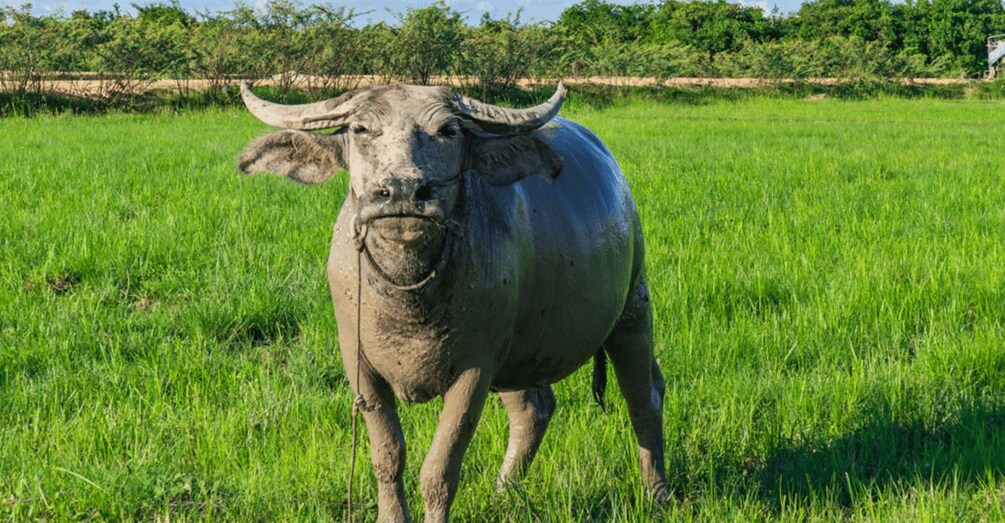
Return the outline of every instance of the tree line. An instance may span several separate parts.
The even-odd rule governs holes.
[[[1000,0],[909,0],[903,3],[886,0],[810,0],[788,16],[722,0],[666,0],[645,4],[620,5],[600,0],[585,0],[565,10],[556,21],[526,23],[518,12],[498,19],[486,15],[476,24],[467,24],[462,13],[442,2],[398,13],[395,21],[359,25],[360,13],[332,3],[303,4],[293,0],[271,0],[256,8],[239,2],[227,11],[188,12],[173,1],[133,5],[133,14],[122,10],[76,11],[42,16],[34,13],[30,4],[0,7],[0,90],[19,93],[42,93],[53,79],[88,81],[97,87],[90,95],[107,100],[133,95],[155,79],[172,79],[180,95],[188,95],[193,78],[221,91],[238,78],[273,78],[276,90],[285,95],[297,88],[317,95],[353,88],[364,74],[385,82],[398,81],[426,84],[448,76],[486,94],[512,89],[519,80],[586,76],[648,77],[660,82],[676,77],[830,78],[887,80],[923,77],[978,76],[986,69],[986,37],[1005,30],[1005,11]]]

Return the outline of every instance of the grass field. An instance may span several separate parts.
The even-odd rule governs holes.
[[[658,355],[668,382],[664,421],[670,478],[680,500],[667,508],[652,507],[641,498],[634,438],[613,380],[606,414],[591,401],[588,368],[555,386],[560,407],[528,478],[518,489],[494,493],[493,480],[505,450],[506,420],[500,401],[491,398],[468,454],[453,515],[457,521],[587,521],[807,519],[1005,520],[1005,102],[923,100],[815,101],[756,99],[693,105],[630,104],[599,110],[571,103],[562,113],[591,127],[610,145],[630,179],[643,214],[656,319]],[[242,111],[208,111],[171,115],[74,116],[0,119],[0,518],[8,520],[342,520],[347,479],[351,395],[337,355],[335,326],[323,273],[331,226],[347,187],[344,178],[313,188],[270,177],[241,179],[233,164],[240,149],[267,128]],[[438,404],[401,407],[410,454],[406,473],[413,515],[422,515],[417,472],[435,427]],[[375,517],[375,490],[364,443],[355,494],[368,519]]]

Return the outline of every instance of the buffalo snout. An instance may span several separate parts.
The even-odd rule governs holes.
[[[389,178],[382,181],[374,190],[374,202],[382,204],[401,205],[415,204],[421,207],[424,202],[434,199],[434,191],[432,185],[422,178]]]
[[[445,221],[449,205],[443,187],[422,178],[412,178],[397,177],[382,179],[359,198],[359,222],[365,224],[379,219],[396,218],[421,218],[438,223]]]

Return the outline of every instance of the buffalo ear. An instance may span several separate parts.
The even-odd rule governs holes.
[[[347,168],[343,152],[345,144],[344,134],[340,133],[329,135],[287,130],[266,135],[251,143],[244,151],[238,161],[238,168],[243,172],[250,175],[265,172],[272,172],[306,184],[319,184],[329,179],[335,170]]]
[[[541,175],[551,179],[558,176],[562,168],[561,158],[547,144],[535,137],[528,135],[502,137],[476,137],[470,151],[468,168],[476,171],[489,183],[496,186],[508,185],[531,175]]]

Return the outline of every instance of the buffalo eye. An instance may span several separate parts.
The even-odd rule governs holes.
[[[446,124],[439,128],[437,132],[438,137],[446,139],[453,139],[459,137],[461,132],[459,127],[455,124]]]
[[[370,132],[368,128],[360,124],[356,124],[351,127],[352,132],[357,135],[364,135]]]

